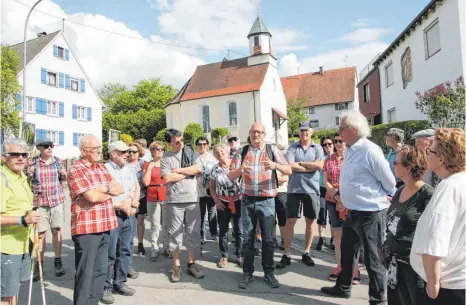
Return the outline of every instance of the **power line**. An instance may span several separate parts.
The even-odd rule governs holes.
[[[142,41],[171,47],[175,47],[189,49],[203,50],[210,51],[225,51],[225,49],[211,48],[207,48],[191,46],[173,44],[149,40],[145,38],[132,36],[121,33],[111,31],[93,26],[88,25],[71,20],[44,12],[40,10],[36,9],[35,11],[39,12],[46,15],[62,20],[64,25],[64,21],[71,23],[82,26],[94,29],[100,31],[128,38]],[[30,8],[31,7],[17,0],[12,0],[26,7]],[[229,49],[226,49],[232,52],[245,56],[245,54]]]

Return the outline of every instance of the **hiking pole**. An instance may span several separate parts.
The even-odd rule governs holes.
[[[32,291],[32,286],[33,280],[35,256],[36,252],[36,248],[38,245],[38,243],[36,239],[36,235],[34,234],[33,242],[33,246],[31,254],[31,272],[30,277],[29,288],[28,305],[31,305]],[[34,230],[36,231],[37,230],[36,226],[34,226]],[[33,209],[33,211],[37,209],[35,206]]]

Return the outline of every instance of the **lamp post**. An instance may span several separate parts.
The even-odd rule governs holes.
[[[28,13],[25,24],[24,31],[23,53],[23,89],[22,106],[22,110],[23,114],[21,120],[20,118],[19,134],[19,138],[23,138],[23,122],[25,122],[26,114],[26,73],[27,57],[26,59],[27,53],[27,29],[28,23],[30,16],[34,9],[42,0],[38,0],[31,8]]]

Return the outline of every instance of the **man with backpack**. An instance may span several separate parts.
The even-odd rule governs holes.
[[[61,257],[62,243],[61,229],[64,224],[64,204],[65,197],[62,182],[66,180],[66,173],[63,162],[60,158],[53,156],[54,142],[48,139],[41,139],[35,144],[40,153],[38,156],[29,160],[27,166],[27,175],[31,182],[34,196],[34,206],[38,208],[41,218],[38,228],[39,234],[39,250],[41,254],[40,258],[43,259],[46,246],[46,233],[50,226],[52,232],[52,241],[55,257],[54,264],[56,277],[63,276],[65,273]],[[39,267],[37,263],[35,266],[33,280],[37,282],[40,278]],[[43,261],[38,262],[43,265]]]
[[[253,278],[254,266],[254,245],[257,219],[259,221],[262,233],[262,264],[265,274],[264,278],[270,287],[275,288],[279,287],[279,283],[274,274],[274,244],[273,235],[275,223],[275,198],[278,192],[278,185],[277,170],[285,175],[291,175],[291,168],[275,146],[264,143],[266,134],[264,124],[255,122],[249,130],[250,144],[242,148],[233,158],[231,162],[231,169],[229,175],[229,179],[233,181],[241,177],[242,205],[241,214],[243,218],[243,232],[244,236],[243,247],[244,262],[243,267],[243,277],[238,287],[242,289],[246,289]]]

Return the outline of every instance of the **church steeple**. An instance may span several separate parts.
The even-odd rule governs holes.
[[[249,39],[250,51],[250,56],[261,54],[272,54],[271,39],[272,35],[260,17],[259,13],[254,23],[251,28],[247,37]]]

